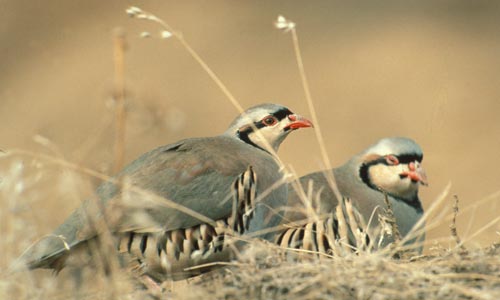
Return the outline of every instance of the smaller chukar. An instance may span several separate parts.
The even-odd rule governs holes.
[[[356,226],[368,223],[368,239],[365,243],[371,243],[373,247],[383,247],[394,240],[391,235],[383,234],[389,230],[389,224],[380,224],[378,215],[386,208],[385,197],[386,194],[393,211],[396,223],[400,233],[403,238],[409,233],[421,218],[423,214],[423,208],[418,193],[420,185],[427,185],[427,178],[422,165],[423,154],[419,145],[409,138],[399,137],[393,137],[380,140],[352,158],[343,165],[328,172],[334,176],[339,193],[345,199],[350,199],[347,206],[353,206],[351,212],[355,215],[359,214],[365,222],[353,221]],[[344,236],[339,228],[339,220],[339,215],[351,222],[344,205],[339,205],[339,201],[327,179],[325,171],[321,171],[302,176],[299,180],[303,190],[313,199],[306,199],[320,218],[308,221],[308,214],[305,209],[304,201],[298,192],[289,186],[289,206],[282,223],[289,227],[281,232],[275,241],[283,247],[303,249],[328,253],[332,251],[332,240],[340,240],[349,241],[350,245],[355,244],[353,236],[354,228],[349,228],[349,236]],[[416,236],[411,236],[406,243],[409,247],[414,247],[418,251],[422,251],[425,234],[421,228],[415,228]]]

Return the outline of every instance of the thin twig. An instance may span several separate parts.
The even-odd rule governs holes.
[[[314,125],[315,134],[319,144],[322,158],[326,169],[329,170],[332,168],[332,165],[327,152],[319,121],[314,106],[303,62],[299,43],[298,36],[296,30],[295,24],[293,22],[294,26],[289,30],[291,31],[294,50],[298,68],[305,95],[306,100],[309,108]],[[327,172],[325,176],[331,187],[337,199],[343,199],[338,189],[335,178],[331,172]]]
[[[132,6],[127,9],[126,12],[130,17],[154,22],[160,25],[164,30],[160,33],[163,39],[173,37],[177,39],[185,49],[202,68],[220,89],[238,111],[241,115],[245,116],[244,109],[222,81],[194,49],[190,45],[180,32],[175,29],[162,19],[149,12],[145,11],[138,7]],[[253,123],[249,125],[255,130],[256,134],[260,137],[269,153],[271,153],[273,157],[278,163],[278,164],[284,168],[285,172],[287,171],[284,165],[274,149],[260,131],[258,131]]]
[[[382,217],[383,222],[391,226],[391,234],[393,238],[393,242],[390,249],[394,251],[394,257],[400,258],[404,256],[404,251],[400,247],[402,238],[400,233],[394,213],[393,209],[388,196],[386,192],[383,192],[384,196],[384,200],[387,207],[385,210],[385,217]]]
[[[453,195],[454,200],[453,209],[453,218],[450,227],[451,235],[454,237],[456,244],[460,249],[462,253],[468,253],[467,249],[466,248],[462,242],[461,239],[458,234],[456,224],[456,218],[459,211],[459,205],[458,207],[459,199],[458,195]]]
[[[114,31],[113,43],[114,49],[114,90],[116,131],[115,134],[114,149],[115,157],[113,169],[114,173],[116,173],[123,168],[125,157],[126,112],[125,109],[125,90],[124,69],[125,65],[124,60],[126,45],[125,35],[122,29],[118,28]]]

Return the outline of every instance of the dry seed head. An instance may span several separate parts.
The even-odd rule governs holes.
[[[37,143],[43,146],[48,147],[53,143],[47,138],[47,137],[37,134],[33,136],[33,140]]]
[[[140,8],[133,6],[130,7],[126,9],[126,13],[131,17],[137,17],[139,15],[143,14],[142,10]]]
[[[173,35],[168,26],[165,22],[154,15],[137,7],[133,6],[126,9],[126,13],[131,17],[133,18],[146,20],[155,22],[159,24],[163,27],[169,30],[164,30],[160,31],[160,38],[165,39],[167,39],[173,36]],[[143,38],[147,38],[151,37],[151,33],[147,32],[142,32],[139,36]]]
[[[277,19],[274,23],[274,24],[277,29],[282,30],[285,32],[287,32],[295,28],[295,23],[291,21],[286,19],[284,16],[280,15],[279,15]]]
[[[24,169],[24,165],[23,161],[19,160],[15,160],[11,165],[10,171],[11,171],[12,176],[16,177],[21,176],[21,174]]]
[[[137,7],[131,7],[126,10],[126,12],[129,17],[133,18],[142,19],[154,19],[154,16],[153,16]]]
[[[163,39],[167,39],[171,37],[172,37],[173,34],[171,32],[164,30],[161,33],[161,38]]]
[[[25,185],[23,181],[21,181],[17,182],[14,186],[14,191],[16,194],[20,194],[24,191]]]
[[[383,215],[379,214],[378,217],[379,223],[382,230],[384,234],[391,235],[393,234],[392,227],[390,223],[390,219],[387,217]]]

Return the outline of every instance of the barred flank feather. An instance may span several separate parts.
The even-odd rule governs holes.
[[[158,233],[148,233],[128,232],[120,234],[118,241],[118,251],[121,253],[129,253],[141,266],[148,258],[148,263],[161,266],[167,273],[172,263],[185,259],[194,261],[201,258],[205,259],[214,253],[221,252],[228,247],[226,236],[237,234],[244,234],[248,228],[254,212],[257,176],[250,165],[245,173],[243,173],[234,181],[232,193],[233,199],[233,208],[232,213],[229,217],[216,221],[215,224],[201,224],[193,227],[174,230]]]
[[[342,205],[337,207],[336,212],[328,217],[315,221],[308,222],[299,226],[293,226],[284,230],[277,236],[276,243],[280,246],[286,248],[301,249],[328,255],[339,255],[339,250],[344,251],[347,249],[357,250],[370,248],[370,240],[368,236],[365,232],[366,227],[362,218],[352,205],[350,199],[343,199]]]
[[[228,220],[229,227],[235,232],[242,234],[247,230],[248,230],[250,222],[253,216],[255,205],[256,182],[257,178],[253,169],[250,165],[246,172],[242,173],[236,181],[234,182],[232,191],[233,193],[233,207],[232,214]]]

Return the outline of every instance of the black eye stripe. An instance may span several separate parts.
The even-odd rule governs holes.
[[[283,108],[279,110],[272,114],[278,121],[280,121],[287,117],[289,115],[293,114],[290,110],[286,108]]]
[[[416,161],[421,162],[423,158],[423,156],[419,154],[411,153],[413,154],[406,154],[397,156],[393,154],[390,154],[393,156],[397,158],[399,162],[399,164],[407,164]],[[369,162],[366,164],[372,165],[379,164],[379,163],[387,165],[390,165],[384,156]]]
[[[258,122],[254,122],[254,126],[258,129],[260,129],[267,126],[268,125],[264,124],[265,123],[260,121]],[[253,130],[252,126],[249,126],[249,131],[253,131]]]
[[[289,115],[293,114],[290,110],[286,108],[283,108],[270,115],[272,115],[276,118],[278,122],[282,120],[288,116]],[[267,126],[264,122],[260,121],[253,123],[255,127],[255,128],[260,129]],[[240,131],[240,133],[245,133],[247,134],[253,131],[254,130],[252,126],[248,126],[244,131]]]
[[[368,162],[363,163],[360,168],[360,176],[363,181],[368,185],[373,188],[375,187],[371,184],[371,183],[368,177],[368,169],[372,166],[379,164],[390,165],[387,161],[385,157],[386,156],[383,156],[379,158]],[[394,155],[398,160],[400,164],[408,164],[408,163],[416,161],[421,162],[423,158],[423,155],[414,153],[410,153],[412,154],[406,154],[400,155],[398,156]]]
[[[421,162],[424,156],[414,153],[410,154],[407,154],[396,156],[398,159],[400,163],[408,164],[408,163],[416,161]]]
[[[266,150],[262,148],[257,145],[250,139],[249,134],[254,131],[254,127],[252,126],[245,126],[241,128],[243,129],[237,131],[237,137],[248,144],[249,144],[257,148],[267,152]],[[276,118],[277,122],[279,122],[284,119],[288,116],[292,114],[293,114],[290,110],[286,108],[283,108],[270,115]],[[261,121],[255,122],[253,124],[257,130],[265,127],[267,126],[262,119]]]

